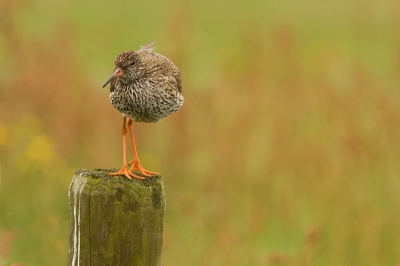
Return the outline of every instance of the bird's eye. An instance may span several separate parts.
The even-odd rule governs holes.
[[[130,64],[131,66],[135,65],[135,62],[133,62]]]

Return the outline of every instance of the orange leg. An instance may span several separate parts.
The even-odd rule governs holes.
[[[147,177],[149,177],[152,175],[159,175],[158,173],[149,171],[143,168],[141,164],[140,163],[137,152],[135,143],[134,138],[132,127],[132,121],[129,117],[128,120],[128,127],[130,135],[131,142],[133,151],[134,159],[128,164],[133,166],[128,170],[132,173],[135,170],[137,170],[143,175]]]
[[[129,179],[135,178],[139,179],[144,180],[145,178],[133,174],[131,170],[128,170],[126,160],[126,136],[127,132],[126,125],[126,119],[124,115],[123,122],[122,131],[123,149],[123,164],[122,168],[118,171],[114,173],[108,173],[109,175],[114,176],[120,175],[124,175]]]

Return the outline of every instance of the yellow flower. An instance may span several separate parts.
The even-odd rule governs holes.
[[[31,142],[27,150],[27,153],[28,157],[34,161],[39,162],[43,162],[52,159],[54,156],[54,150],[53,145],[49,139],[45,136],[43,135],[39,135],[34,138]]]

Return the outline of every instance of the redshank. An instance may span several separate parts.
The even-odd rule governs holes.
[[[144,169],[140,163],[136,148],[132,126],[132,121],[139,122],[155,123],[169,115],[177,112],[184,102],[184,98],[181,93],[182,89],[181,84],[181,78],[179,70],[167,57],[154,52],[152,47],[153,41],[144,46],[140,46],[140,50],[134,51],[129,50],[121,53],[115,58],[115,68],[113,73],[109,79],[104,83],[103,88],[110,83],[110,100],[112,104],[123,116],[122,134],[123,148],[123,163],[122,167],[119,171],[108,174],[113,176],[120,175],[124,175],[129,179],[135,178],[144,180],[145,178],[157,173]],[[126,142],[127,128],[129,131],[132,146],[134,158],[129,164],[129,169],[126,159]],[[142,176],[133,173],[136,169]]]

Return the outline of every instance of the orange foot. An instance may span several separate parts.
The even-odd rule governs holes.
[[[127,166],[125,165],[123,165],[121,169],[119,171],[112,173],[107,173],[112,176],[125,175],[128,179],[132,180],[132,177],[137,179],[144,180],[145,180],[145,178],[137,175],[133,174],[132,170],[128,170]]]
[[[147,177],[149,177],[153,175],[160,175],[160,174],[156,172],[152,172],[147,170],[142,167],[139,161],[134,159],[130,162],[129,163],[130,166],[132,163],[132,167],[129,170],[129,172],[133,173],[134,170],[136,170],[140,172],[143,175]]]

